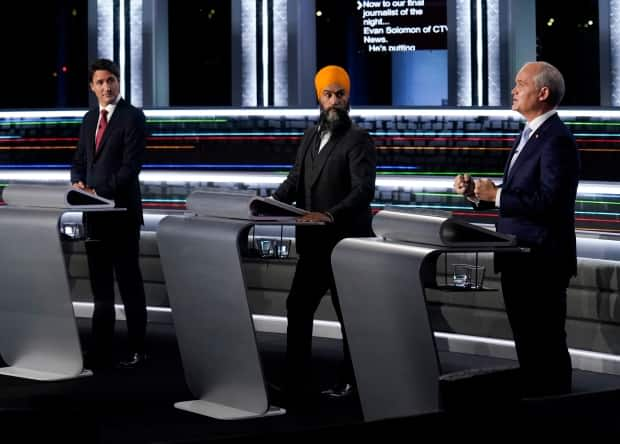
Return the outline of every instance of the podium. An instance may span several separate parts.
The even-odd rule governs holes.
[[[446,212],[409,212],[387,209],[376,214],[373,219],[373,229],[378,238],[348,238],[338,243],[332,254],[332,265],[357,384],[364,420],[369,421],[435,412],[440,410],[439,380],[440,372],[438,356],[425,299],[425,288],[438,287],[436,280],[436,262],[440,254],[452,252],[475,252],[520,251],[513,237],[494,232],[453,218]]]
[[[240,244],[247,241],[250,228],[256,224],[294,224],[295,217],[278,217],[272,222],[262,216],[260,221],[252,220],[247,206],[255,193],[196,190],[187,199],[187,209],[194,214],[183,216],[168,216],[160,222],[157,234],[161,261],[187,384],[196,399],[175,403],[176,408],[219,419],[238,419],[286,413],[282,408],[270,406],[257,345],[253,321],[247,297],[247,287],[243,273]]]
[[[84,370],[80,344],[60,238],[59,221],[62,214],[67,211],[114,211],[114,202],[66,186],[11,184],[3,191],[3,199],[8,206],[0,209],[0,279],[3,288],[0,292],[0,354],[8,366],[0,369],[0,374],[42,381],[54,381],[90,375],[90,371]]]

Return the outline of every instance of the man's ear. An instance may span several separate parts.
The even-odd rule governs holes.
[[[550,92],[548,87],[547,86],[543,86],[540,90],[538,95],[539,101],[546,101],[548,100],[550,96]]]

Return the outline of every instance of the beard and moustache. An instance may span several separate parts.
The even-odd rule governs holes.
[[[326,110],[322,108],[319,119],[319,126],[323,132],[325,130],[335,133],[343,132],[350,128],[351,124],[351,120],[348,113],[348,107],[344,109],[337,107],[333,107]]]

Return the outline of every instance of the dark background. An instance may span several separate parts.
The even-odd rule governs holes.
[[[0,76],[3,88],[0,98],[0,109],[81,108],[88,107],[87,0],[49,0],[44,2],[30,0],[17,2],[4,2],[2,9],[3,24],[0,28],[0,39],[3,43],[3,66]],[[186,0],[169,3],[170,106],[229,106],[231,102],[231,71],[230,2],[226,0]],[[553,0],[538,0],[537,5],[537,58],[555,64],[564,74],[568,86],[563,106],[596,106],[600,105],[598,21],[598,0],[580,0],[578,7]],[[317,34],[317,65],[340,64],[352,70],[356,78],[352,93],[354,106],[391,106],[391,63],[389,54],[366,54],[363,47],[355,0],[317,0],[316,5],[323,15],[316,18]],[[554,18],[553,24],[548,26],[549,18]]]
[[[186,0],[168,2],[169,14],[169,50],[170,106],[231,106],[231,43],[230,32],[231,9],[229,0]]]
[[[554,65],[563,73],[566,84],[566,92],[562,106],[600,106],[599,35],[598,0],[582,0],[575,4],[558,2],[553,0],[540,0],[536,2],[537,59],[548,62]],[[550,27],[550,19],[554,19]],[[588,23],[591,19],[592,25]]]
[[[79,108],[88,106],[88,90],[87,0],[49,0],[45,1],[10,1],[2,3],[2,24],[0,28],[0,40],[3,46],[2,54],[3,60],[0,76],[2,88],[0,96],[0,109],[67,108]]]

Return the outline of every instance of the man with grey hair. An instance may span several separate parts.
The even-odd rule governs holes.
[[[519,245],[530,249],[527,253],[495,254],[495,269],[501,273],[502,290],[507,314],[513,333],[520,369],[523,397],[543,396],[567,393],[571,390],[572,367],[566,341],[565,325],[566,313],[566,292],[570,277],[576,274],[575,201],[579,175],[579,157],[574,137],[557,115],[556,108],[564,94],[564,80],[557,68],[545,62],[532,62],[525,64],[517,74],[512,92],[512,109],[520,113],[527,121],[525,128],[514,144],[505,167],[503,184],[499,187],[486,178],[474,180],[467,174],[459,175],[454,179],[454,191],[465,196],[479,209],[500,208],[496,231],[516,236]]]

